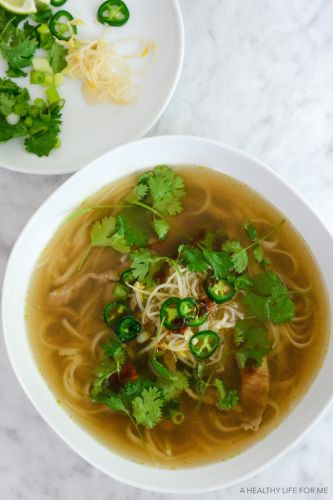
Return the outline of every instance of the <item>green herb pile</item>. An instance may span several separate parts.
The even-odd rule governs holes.
[[[115,216],[104,217],[93,224],[91,230],[91,242],[83,261],[83,266],[94,247],[109,247],[128,256],[129,267],[122,274],[114,290],[114,300],[103,308],[103,318],[110,330],[110,339],[102,347],[104,354],[96,370],[91,387],[91,399],[127,416],[137,425],[153,428],[162,419],[170,419],[176,424],[181,424],[186,418],[182,409],[182,398],[184,391],[191,390],[197,394],[200,406],[208,393],[212,396],[217,410],[228,411],[240,404],[239,387],[232,387],[217,371],[218,367],[207,363],[221,343],[219,332],[199,328],[209,319],[211,313],[232,299],[237,298],[237,304],[244,312],[245,318],[237,321],[229,342],[231,349],[228,356],[235,360],[239,370],[256,370],[271,351],[272,345],[268,327],[269,323],[277,325],[287,322],[295,317],[294,292],[287,289],[279,275],[271,269],[271,262],[265,255],[263,242],[280,229],[283,221],[266,234],[259,235],[251,222],[244,222],[242,241],[230,240],[225,230],[203,231],[203,236],[180,246],[174,255],[157,254],[151,248],[152,241],[167,239],[174,218],[182,212],[186,188],[183,177],[169,167],[163,164],[139,176],[135,189],[119,207],[105,205],[85,207],[73,213],[71,217],[110,207],[117,210]],[[138,346],[136,339],[141,332],[140,311],[131,309],[132,285],[150,291],[164,280],[165,269],[171,268],[181,276],[184,267],[193,273],[200,273],[204,291],[201,298],[169,296],[160,309],[160,327],[152,334],[156,339],[155,348],[143,357],[145,369],[137,365],[136,350]],[[195,368],[184,365],[178,360],[170,366],[165,360],[163,348],[159,347],[159,338],[163,331],[178,333],[189,327],[193,333],[187,348],[196,361]],[[247,274],[250,261],[256,264],[256,273]],[[224,357],[217,362],[225,363]]]
[[[63,79],[62,71],[67,65],[65,59],[68,51],[56,41],[49,30],[47,22],[52,14],[51,8],[46,8],[28,18],[11,14],[0,7],[0,54],[7,63],[7,78],[0,78],[0,144],[15,138],[22,137],[27,151],[38,156],[48,156],[53,149],[60,147],[61,111],[64,105],[64,101],[58,93],[57,86],[61,84]],[[30,82],[45,87],[45,99],[39,98],[32,101],[27,89],[18,85],[12,79],[26,76],[30,73]],[[37,51],[44,57],[37,57]]]
[[[22,136],[27,151],[40,157],[49,155],[52,150],[60,147],[61,111],[65,103],[58,91],[58,87],[63,84],[65,70],[67,66],[66,57],[69,53],[64,44],[78,34],[73,15],[62,7],[68,0],[51,0],[51,5],[55,10],[43,2],[36,2],[38,9],[36,13],[28,15],[17,15],[7,11],[0,6],[0,55],[7,64],[6,77],[0,78],[0,144]],[[101,4],[95,16],[101,24],[120,27],[128,21],[130,14],[126,4],[120,0],[108,0]],[[45,87],[45,97],[31,101],[28,90],[9,79],[29,76],[30,74],[30,83]],[[150,190],[153,197],[158,185],[152,180],[143,181],[137,194],[138,202],[143,198],[145,189]],[[157,216],[154,222],[155,230],[161,235],[166,234],[167,230],[166,224],[162,217]],[[168,206],[162,206],[155,212],[168,213]],[[127,248],[121,246],[121,239],[118,243],[118,249]],[[159,206],[158,196],[153,203]],[[131,219],[131,213],[126,215]]]

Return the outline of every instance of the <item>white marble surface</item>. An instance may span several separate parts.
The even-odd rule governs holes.
[[[243,149],[264,160],[300,191],[323,220],[333,229],[333,21],[333,1],[327,0],[181,0],[187,37],[186,57],[181,81],[169,108],[152,133],[156,134],[181,133],[208,136]],[[122,485],[92,468],[67,447],[41,419],[19,387],[4,351],[3,340],[0,336],[0,499],[5,500],[165,500],[176,496],[153,494]],[[193,497],[201,500],[255,498],[333,499],[333,406],[322,419],[300,444],[275,464],[241,485],[217,492]],[[0,272],[3,273],[10,249],[23,226],[42,201],[63,181],[64,177],[45,178],[22,175],[0,170]],[[329,494],[274,494],[242,493],[240,488],[279,487],[329,487]]]

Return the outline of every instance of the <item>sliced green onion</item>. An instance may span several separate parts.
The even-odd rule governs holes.
[[[51,66],[49,62],[46,58],[33,57],[32,60],[32,65],[34,70],[37,71],[50,74],[53,74],[53,71]]]
[[[41,25],[37,27],[37,32],[39,33],[40,43],[40,47],[46,50],[50,50],[54,42],[54,39],[47,24],[41,24]]]
[[[54,84],[56,87],[61,86],[64,82],[64,77],[63,73],[56,73],[54,76]]]
[[[61,99],[61,97],[58,92],[56,87],[54,85],[45,91],[45,92],[48,102],[51,105],[56,103],[60,101]]]
[[[185,416],[183,412],[175,410],[170,410],[170,414],[172,422],[176,425],[181,425],[183,422],[185,418]]]
[[[40,71],[32,70],[30,74],[30,83],[32,84],[36,84],[44,86],[45,84],[45,73],[44,73]]]

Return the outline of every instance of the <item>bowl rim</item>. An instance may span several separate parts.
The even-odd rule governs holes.
[[[54,431],[81,457],[89,463],[109,476],[128,485],[151,491],[163,493],[191,494],[212,491],[237,484],[251,477],[276,461],[300,441],[309,430],[313,427],[330,405],[333,400],[333,388],[306,423],[301,430],[294,434],[287,444],[281,445],[279,451],[274,453],[259,465],[254,464],[250,466],[248,471],[231,480],[223,480],[223,477],[211,480],[209,485],[194,488],[186,485],[180,487],[155,486],[140,480],[135,480],[123,474],[118,474],[111,470],[98,464],[71,441],[71,437],[53,423],[47,411],[42,410],[39,405],[39,398],[32,394],[28,385],[22,378],[13,356],[9,335],[8,316],[6,309],[6,304],[9,298],[7,293],[10,275],[15,264],[15,256],[16,250],[29,232],[31,227],[38,219],[45,206],[52,204],[54,199],[71,185],[75,185],[82,175],[89,170],[93,170],[95,165],[101,162],[110,155],[115,156],[130,147],[135,147],[143,144],[147,147],[151,144],[163,142],[198,144],[215,147],[234,154],[240,158],[244,158],[255,164],[286,189],[303,205],[312,216],[321,231],[329,238],[333,249],[333,235],[299,192],[278,174],[264,163],[251,155],[236,148],[227,146],[216,140],[186,135],[161,135],[142,139],[121,145],[98,158],[69,178],[46,199],[33,215],[22,230],[13,247],[7,264],[3,282],[1,312],[6,351],[15,374],[21,386],[37,411]],[[224,462],[219,461],[210,464],[179,469],[171,472],[175,474],[180,472],[186,475],[186,471],[196,471],[216,467]],[[305,401],[307,393],[305,393],[290,414],[294,414],[296,410]],[[121,461],[132,462],[111,450],[111,453]],[[158,468],[159,474],[167,476],[170,469]],[[123,176],[111,173],[112,181]],[[323,363],[324,366],[328,357],[329,346],[328,346]],[[136,467],[153,469],[149,466],[135,464]],[[319,375],[319,370],[311,384],[312,388]],[[289,417],[285,417],[277,428],[278,430]],[[31,351],[30,356],[36,369],[36,365]],[[246,449],[237,456],[239,457],[247,453]],[[275,432],[274,428],[268,433],[269,437]],[[329,310],[332,311],[332,301],[329,301]],[[62,409],[67,418],[71,418],[66,411]],[[254,449],[256,444],[247,449]],[[81,425],[75,422],[76,426],[81,427]],[[57,231],[54,226],[53,234]],[[266,438],[257,442],[262,443]]]
[[[33,158],[30,164],[31,166],[21,167],[1,159],[0,167],[10,171],[26,174],[40,176],[38,175],[47,176],[66,175],[75,173],[88,166],[93,162],[124,145],[144,138],[149,131],[157,124],[169,105],[179,83],[180,78],[184,62],[185,50],[185,32],[184,21],[180,5],[179,0],[168,0],[173,8],[179,37],[179,50],[172,84],[161,101],[160,105],[155,114],[151,119],[131,140],[112,148],[98,156],[83,166],[77,165],[73,167],[63,168],[60,172],[56,166],[44,168],[46,166],[33,167]]]

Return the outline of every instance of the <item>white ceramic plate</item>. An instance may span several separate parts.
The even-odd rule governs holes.
[[[252,475],[280,456],[293,444],[298,441],[320,416],[333,397],[333,347],[331,338],[326,357],[320,372],[308,392],[300,403],[282,423],[264,439],[258,442],[246,451],[228,460],[200,467],[176,470],[166,470],[137,464],[123,458],[103,446],[72,420],[58,404],[38,370],[33,358],[28,341],[24,316],[25,299],[31,275],[39,255],[67,214],[84,199],[105,185],[121,176],[162,163],[172,165],[182,164],[203,165],[226,173],[245,183],[263,195],[285,215],[305,239],[319,265],[328,293],[330,311],[333,305],[333,268],[331,264],[333,251],[333,238],[302,198],[288,185],[272,171],[260,162],[240,152],[204,139],[178,136],[149,138],[122,146],[100,158],[65,182],[41,207],[26,226],[15,245],[9,260],[4,282],[2,310],[5,339],[10,359],[17,376],[27,394],[40,413],[53,429],[80,455],[92,464],[114,478],[131,485],[155,491],[179,493],[198,493],[231,485]]]
[[[184,49],[184,32],[181,13],[177,0],[126,0],[130,13],[130,20],[122,27],[105,27],[96,22],[96,13],[103,0],[68,0],[64,7],[76,17],[85,20],[86,26],[78,26],[79,35],[93,40],[106,33],[106,40],[112,41],[135,37],[156,41],[156,54],[155,61],[148,70],[139,75],[137,80],[140,86],[139,98],[135,104],[124,106],[116,106],[108,103],[95,106],[89,105],[84,98],[78,81],[70,81],[67,77],[65,83],[59,90],[66,103],[63,113],[63,123],[61,137],[62,145],[59,150],[53,150],[49,157],[40,158],[25,151],[21,137],[0,145],[0,165],[9,169],[26,173],[45,174],[61,174],[74,172],[108,151],[121,144],[145,135],[156,122],[164,111],[174,91],[179,78],[182,65]],[[27,79],[14,79],[18,84],[27,86],[33,98],[43,96],[43,89],[37,85],[30,85]],[[6,63],[0,58],[0,76],[5,74]]]

